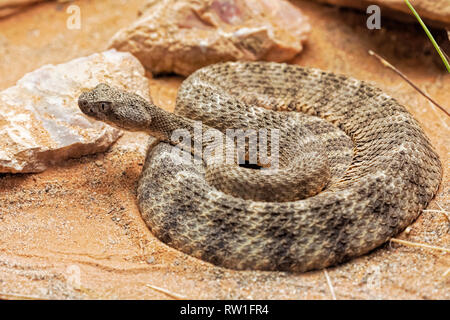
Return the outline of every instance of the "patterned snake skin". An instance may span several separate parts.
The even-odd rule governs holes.
[[[280,270],[300,272],[327,267],[366,253],[382,244],[412,223],[435,195],[442,177],[442,169],[438,156],[417,122],[403,106],[380,90],[362,81],[318,70],[285,64],[261,62],[232,62],[212,65],[197,71],[183,82],[178,93],[175,114],[167,112],[134,94],[121,91],[102,84],[80,96],[79,107],[85,114],[125,129],[147,131],[161,141],[150,148],[138,187],[138,203],[144,220],[153,233],[163,242],[188,254],[220,266],[237,269]],[[201,141],[194,137],[192,150],[181,151],[171,137],[175,130],[181,128],[194,135],[196,120],[202,120],[201,134],[209,130],[218,135],[230,128],[270,128],[279,130],[279,170],[270,174],[261,170],[211,161],[213,156],[182,162],[185,156],[191,157],[197,142],[204,148],[214,140]]]

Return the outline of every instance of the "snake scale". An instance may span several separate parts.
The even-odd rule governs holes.
[[[442,177],[442,167],[438,156],[418,123],[403,106],[377,88],[363,81],[311,68],[271,62],[228,62],[208,66],[197,71],[184,80],[178,92],[175,113],[166,112],[135,94],[122,91],[104,84],[80,95],[78,105],[85,114],[127,130],[146,131],[160,140],[149,149],[138,187],[138,203],[143,218],[150,229],[161,241],[188,254],[220,266],[235,269],[274,270],[302,272],[334,265],[366,253],[379,246],[411,224],[436,194]],[[203,134],[209,129],[220,135],[230,128],[260,129],[267,128],[279,130],[278,143],[270,146],[279,148],[279,167],[270,174],[249,166],[208,161],[214,157],[184,161],[179,159],[196,151],[180,149],[170,136],[179,128],[195,134],[194,125],[201,120]],[[200,141],[202,149],[208,144]]]

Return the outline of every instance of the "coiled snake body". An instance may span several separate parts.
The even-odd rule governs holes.
[[[138,202],[144,220],[153,233],[162,241],[179,250],[217,265],[237,269],[304,271],[326,267],[366,253],[380,245],[409,225],[427,205],[437,191],[442,175],[439,158],[417,122],[397,101],[365,82],[319,70],[284,64],[261,62],[228,62],[209,66],[197,71],[183,82],[178,93],[175,114],[165,112],[137,95],[123,92],[102,84],[93,90],[82,94],[79,99],[79,107],[86,114],[128,130],[144,130],[162,141],[149,150],[138,188]],[[204,160],[184,161],[180,159],[194,151],[179,151],[171,137],[176,129],[183,129],[194,135],[194,120],[202,120],[202,133],[214,126],[213,134],[231,128],[261,129],[270,128],[279,129],[279,170],[271,174],[243,166]]]

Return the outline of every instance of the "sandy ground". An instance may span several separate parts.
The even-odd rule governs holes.
[[[216,267],[181,253],[161,243],[149,231],[141,218],[135,202],[135,188],[143,163],[146,137],[140,137],[141,149],[130,146],[131,136],[127,135],[106,153],[71,160],[40,174],[0,175],[0,298],[26,297],[52,299],[78,298],[83,299],[171,299],[168,295],[151,287],[156,286],[190,299],[332,299],[324,271],[309,272],[304,274],[273,272],[234,271]],[[341,10],[302,1],[295,1],[312,20],[313,29],[306,51],[292,62],[346,74],[373,82],[403,103],[420,121],[441,156],[444,167],[444,178],[439,194],[427,209],[449,209],[449,119],[413,90],[406,83],[367,54],[368,48],[386,57],[449,110],[450,80],[420,28],[414,25],[399,24],[383,19],[383,30],[370,32],[365,26],[366,15],[355,11]],[[82,30],[67,30],[66,25],[66,5],[51,3],[42,4],[0,21],[0,90],[11,86],[26,73],[48,63],[59,63],[105,49],[108,40],[117,30],[134,20],[141,1],[83,0],[75,1],[82,9]],[[337,299],[450,299],[450,261],[448,253],[390,243],[367,255],[327,270]],[[424,212],[415,223],[396,238],[449,248],[449,224],[444,214],[437,212]],[[177,89],[183,78],[167,77],[150,80],[150,86],[155,103],[168,110],[172,110]],[[435,31],[445,47],[443,34]]]

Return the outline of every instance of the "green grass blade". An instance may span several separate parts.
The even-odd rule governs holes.
[[[405,0],[405,1],[407,5],[416,17],[419,22],[425,31],[425,32],[431,41],[444,63],[446,67],[448,72],[450,73],[450,65],[444,54],[437,43],[429,30],[417,12],[408,0]]]

